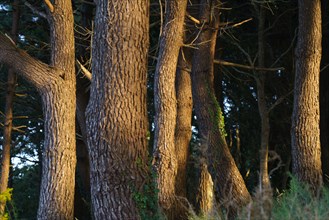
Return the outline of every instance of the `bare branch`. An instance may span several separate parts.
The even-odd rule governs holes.
[[[251,66],[240,64],[230,62],[221,60],[214,60],[214,63],[217,64],[228,66],[236,67],[246,69],[258,71],[277,71],[281,70],[281,71],[285,69],[282,67],[273,68],[257,67]]]
[[[89,70],[84,67],[79,61],[80,60],[76,60],[76,63],[81,71],[85,77],[91,81],[92,77],[92,75]]]
[[[23,161],[23,162],[27,162],[26,161],[38,164],[40,163],[40,161],[34,160],[32,160],[26,157],[23,157],[16,155],[12,157],[17,158]]]
[[[269,113],[278,105],[283,102],[286,97],[290,95],[293,91],[292,89],[291,91],[284,95],[278,99],[276,101],[274,104],[272,104],[268,110],[268,114]]]
[[[291,43],[287,49],[287,50],[282,53],[271,66],[272,67],[278,63],[281,59],[283,57],[293,48],[295,40],[296,40],[297,36],[297,30],[296,28],[293,40],[292,39]]]
[[[44,0],[45,3],[49,9],[52,14],[54,11],[54,7],[50,1],[48,0]]]
[[[40,11],[33,6],[28,2],[26,1],[24,4],[34,13],[40,16],[41,17],[46,19],[47,17],[47,15],[43,12]]]
[[[329,67],[329,64],[326,64],[325,66],[321,68],[320,72],[324,71],[325,69]]]
[[[222,28],[224,30],[234,28],[239,26],[252,20],[254,19],[250,18],[248,19],[247,19],[238,23],[236,23],[232,25]]]
[[[191,14],[186,13],[187,18],[188,18],[193,22],[196,24],[201,24],[201,22],[197,19],[190,15]]]

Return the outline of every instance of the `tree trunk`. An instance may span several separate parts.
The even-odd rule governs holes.
[[[189,49],[182,48],[181,53],[184,53],[184,57],[180,53],[176,74],[176,79],[175,86],[176,90],[177,106],[176,128],[175,131],[175,151],[177,159],[177,172],[175,184],[175,193],[177,197],[176,205],[175,206],[177,210],[176,215],[176,219],[187,219],[189,206],[187,203],[187,164],[189,153],[189,146],[191,138],[192,133],[191,129],[192,113],[192,93],[190,72],[191,66],[191,55]]]
[[[329,64],[329,53],[328,55],[329,47],[329,30],[326,24],[329,22],[329,17],[328,13],[324,13],[323,12],[322,23],[322,30],[323,34],[322,41],[322,50],[325,51],[322,55],[321,65],[323,69],[320,74],[320,128],[321,150],[322,162],[323,178],[324,182],[329,186],[329,159],[328,161],[329,155],[329,86],[328,88],[329,82],[329,68],[323,68]],[[322,11],[327,12],[329,9],[329,5],[328,1],[321,1],[322,5]]]
[[[7,87],[6,93],[5,116],[4,128],[3,137],[2,151],[1,166],[0,192],[0,194],[4,193],[8,187],[8,181],[10,169],[10,165],[11,155],[10,156],[12,130],[13,118],[13,103],[15,94],[16,82],[16,78],[17,78],[16,74],[11,67],[8,72]],[[20,11],[19,11],[18,0],[13,1],[13,15],[11,35],[16,43]],[[0,201],[0,219],[5,213],[6,201]]]
[[[299,14],[298,39],[296,51],[296,70],[295,81],[294,100],[292,122],[292,166],[293,174],[301,181],[307,183],[315,194],[322,184],[321,156],[319,123],[320,118],[319,107],[319,81],[321,54],[321,40],[322,36],[321,25],[321,0],[310,1],[306,0],[299,0]]]
[[[214,187],[211,175],[209,174],[207,165],[205,162],[201,162],[200,167],[200,180],[199,187],[197,195],[197,207],[200,211],[201,216],[203,216],[206,218],[210,218],[210,219],[214,218],[213,213],[214,215],[214,206],[215,202],[214,193]]]
[[[41,96],[45,123],[44,125],[45,139],[43,152],[42,171],[42,176],[38,214],[38,219],[73,219],[76,157],[75,130],[75,59],[73,25],[73,15],[71,1],[59,0],[49,7],[48,20],[50,25],[51,47],[51,67],[33,58],[23,51],[15,47],[9,39],[4,35],[0,34],[0,62],[7,64],[24,77],[37,89]]]
[[[93,61],[92,65],[93,75],[91,84],[90,97],[86,112],[87,129],[90,164],[91,192],[92,208],[95,219],[139,219],[137,205],[134,196],[139,195],[147,174],[147,129],[148,131],[146,100],[147,57],[149,42],[149,0],[123,1],[96,0],[96,12],[92,53]]]
[[[168,219],[172,219],[178,216],[174,213],[175,189],[175,184],[177,171],[178,167],[175,149],[175,132],[177,109],[177,105],[175,89],[175,78],[179,52],[179,50],[183,43],[183,29],[187,0],[167,0],[165,3],[166,17],[163,32],[161,34],[159,56],[155,72],[154,87],[155,109],[154,155],[154,165],[157,171],[157,180],[159,192],[159,201],[160,205],[164,210]]]
[[[77,82],[76,95],[76,104],[77,132],[82,135],[76,140],[77,158],[77,168],[76,175],[81,177],[77,179],[76,183],[81,183],[75,187],[76,191],[75,202],[75,217],[79,219],[79,220],[90,219],[91,215],[89,207],[90,201],[90,167],[88,150],[87,133],[85,112],[89,99],[89,92],[88,88],[91,81],[86,77],[80,77],[85,74],[83,73],[76,75]],[[91,0],[82,1],[81,12],[80,29],[76,35],[76,44],[77,46],[76,51],[77,57],[81,64],[91,64],[91,41],[92,34],[88,34],[92,29],[93,14],[94,6]]]
[[[260,187],[266,191],[271,191],[271,187],[270,180],[268,174],[268,150],[270,129],[269,118],[269,111],[267,106],[266,99],[265,90],[266,72],[261,71],[257,77],[256,75],[257,94],[259,114],[261,119],[261,134],[260,157]],[[266,12],[265,5],[261,4],[259,5],[258,28],[258,67],[265,67],[265,24]]]
[[[206,139],[208,144],[207,155],[209,169],[214,181],[214,187],[219,193],[219,197],[228,211],[229,216],[233,217],[238,209],[247,204],[250,200],[250,195],[246,187],[242,177],[227,146],[224,134],[223,117],[215,96],[213,86],[213,64],[216,40],[219,23],[218,1],[214,1],[202,0],[201,5],[199,19],[202,25],[202,29],[196,42],[198,49],[194,51],[192,74],[192,86],[194,105],[201,136]]]

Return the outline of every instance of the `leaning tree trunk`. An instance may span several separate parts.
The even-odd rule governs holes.
[[[292,122],[292,166],[293,174],[296,175],[297,179],[308,184],[315,194],[322,184],[321,155],[319,121],[320,123],[319,102],[319,83],[321,52],[322,49],[321,44],[322,33],[321,28],[321,0],[315,0],[311,1],[307,0],[299,0],[299,14],[298,39],[296,51],[296,70],[295,81],[294,100]]]
[[[192,86],[194,106],[201,136],[207,140],[208,147],[207,151],[208,167],[213,178],[215,190],[219,192],[220,198],[224,205],[227,209],[230,217],[234,216],[239,208],[248,204],[250,200],[250,196],[243,179],[237,167],[225,141],[223,123],[223,116],[215,96],[213,86],[213,64],[215,49],[216,38],[219,25],[219,20],[218,1],[201,0],[201,5],[199,19],[202,25],[200,28],[202,28],[197,40],[198,49],[194,52],[192,72]]]
[[[175,190],[175,185],[177,170],[177,161],[175,149],[175,129],[176,123],[177,105],[175,89],[175,79],[179,50],[183,43],[183,27],[186,8],[187,4],[187,0],[166,0],[165,3],[166,15],[163,33],[161,33],[159,56],[155,73],[154,85],[155,113],[154,150],[154,165],[157,172],[157,176],[159,203],[163,209],[168,219],[173,219],[177,216],[174,212]]]
[[[75,79],[73,17],[72,6],[70,1],[60,0],[55,0],[53,6],[49,1],[47,18],[50,25],[51,47],[51,66],[45,64],[33,58],[23,51],[15,47],[9,39],[4,35],[0,34],[0,62],[4,63],[13,68],[15,72],[19,73],[35,86],[41,96],[44,116],[44,126],[45,140],[43,152],[43,164],[38,215],[38,219],[73,219],[76,157],[75,140]]]
[[[146,99],[147,77],[147,57],[149,42],[149,0],[124,1],[96,0],[96,12],[92,53],[93,62],[92,67],[93,75],[91,84],[90,97],[86,112],[87,128],[87,134],[90,162],[91,196],[93,214],[95,219],[139,219],[137,205],[133,195],[139,195],[147,174],[147,132],[148,128]]]
[[[16,74],[11,67],[8,72],[7,87],[5,110],[5,116],[3,138],[2,150],[1,167],[0,192],[0,194],[4,193],[7,189],[8,185],[8,181],[10,169],[10,165],[11,155],[10,156],[12,130],[13,122],[13,104],[15,93],[16,84],[17,78]],[[18,0],[13,1],[13,17],[11,35],[16,43],[19,20],[19,16],[20,12],[19,11]],[[0,218],[5,215],[5,211],[6,201],[0,201]]]

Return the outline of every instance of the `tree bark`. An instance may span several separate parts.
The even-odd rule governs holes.
[[[320,129],[321,149],[322,165],[323,175],[323,179],[327,186],[329,183],[329,162],[328,157],[329,159],[329,86],[328,88],[329,82],[329,67],[325,68],[329,63],[329,56],[328,52],[323,52],[322,57],[321,64],[323,69],[320,74]],[[329,22],[329,17],[328,13],[323,13],[322,22],[322,31],[323,35],[322,40],[322,51],[329,51],[329,30],[326,24]],[[329,10],[329,5],[328,1],[321,1],[322,5],[322,11],[325,12]]]
[[[183,43],[183,29],[185,13],[187,4],[187,0],[167,0],[165,3],[166,14],[164,28],[161,34],[159,56],[155,72],[154,87],[155,109],[154,155],[154,165],[157,171],[157,180],[159,192],[159,204],[164,210],[168,219],[172,219],[176,216],[174,212],[174,208],[173,204],[175,200],[175,183],[178,165],[175,149],[175,132],[177,109],[177,105],[175,89],[175,78],[179,52],[179,50]]]
[[[216,40],[219,23],[218,1],[212,1],[202,0],[201,5],[199,19],[202,25],[202,29],[196,42],[198,49],[194,51],[192,74],[192,86],[194,106],[201,136],[207,140],[208,147],[207,152],[207,158],[208,168],[214,181],[214,187],[219,193],[219,197],[223,202],[223,206],[227,208],[230,217],[234,216],[239,208],[249,203],[250,199],[250,195],[246,187],[242,177],[227,146],[224,135],[223,117],[219,106],[216,99],[213,87],[213,64]]]
[[[301,181],[307,183],[315,194],[322,184],[321,158],[319,120],[320,120],[319,105],[319,81],[321,54],[321,40],[322,36],[321,25],[321,0],[310,1],[306,0],[299,0],[299,11],[298,40],[296,50],[296,70],[295,81],[294,100],[292,122],[292,166],[293,174]]]
[[[177,197],[176,205],[175,206],[177,210],[176,215],[176,219],[187,219],[189,206],[187,203],[187,167],[189,152],[189,146],[192,134],[191,128],[192,114],[192,92],[190,71],[191,67],[191,54],[190,49],[182,48],[181,53],[179,57],[177,70],[176,73],[176,79],[175,86],[176,90],[177,106],[176,128],[175,131],[175,151],[177,159],[177,173],[175,183],[175,193]]]
[[[268,172],[268,150],[270,129],[269,112],[266,101],[265,86],[266,76],[266,72],[261,71],[257,77],[256,75],[257,94],[259,114],[261,119],[261,133],[260,156],[260,183],[261,189],[264,189],[266,191],[271,191],[271,186],[269,177]],[[259,7],[258,26],[258,67],[265,67],[265,26],[266,10],[264,5],[260,3]]]
[[[10,163],[11,157],[10,153],[11,149],[11,142],[13,119],[13,104],[15,95],[15,91],[17,78],[16,74],[11,67],[8,72],[6,99],[5,110],[5,119],[3,137],[2,151],[1,166],[0,192],[0,194],[4,193],[8,187],[8,182],[10,170]],[[19,10],[18,1],[16,0],[13,3],[13,15],[11,35],[16,43],[19,20],[20,11]],[[4,215],[5,211],[6,201],[0,201],[0,217]]]
[[[133,195],[139,195],[147,174],[147,132],[148,128],[146,98],[147,58],[149,42],[149,0],[123,1],[96,0],[96,10],[92,54],[93,60],[92,67],[93,75],[91,84],[90,97],[86,112],[87,130],[90,164],[91,192],[92,207],[94,219],[139,219],[137,205]]]
[[[41,96],[45,123],[44,126],[45,138],[42,163],[42,176],[38,214],[38,219],[73,219],[76,157],[75,130],[75,59],[73,25],[73,15],[71,2],[63,0],[56,0],[51,8],[53,12],[48,12],[48,21],[50,25],[51,47],[51,66],[45,64],[33,58],[23,51],[15,47],[11,41],[4,35],[0,34],[0,62],[7,64],[36,87]]]

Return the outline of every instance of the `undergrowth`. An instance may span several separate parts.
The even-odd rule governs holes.
[[[294,178],[292,178],[289,189],[283,192],[279,195],[275,197],[270,196],[266,193],[259,192],[257,189],[253,196],[253,202],[243,209],[236,218],[236,220],[311,220],[329,220],[329,192],[328,188],[324,187],[318,191],[318,195],[314,197],[308,187],[300,183]],[[209,216],[198,216],[192,210],[190,213],[189,220],[206,220],[210,219],[217,220],[226,220],[227,218],[219,212],[215,215]],[[263,198],[259,196],[263,194]]]

